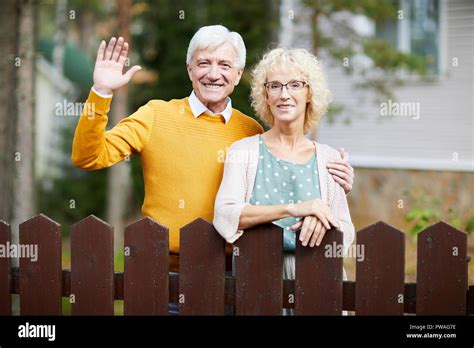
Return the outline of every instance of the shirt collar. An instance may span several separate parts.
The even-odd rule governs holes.
[[[231,100],[228,96],[227,99],[228,103],[223,111],[219,113],[214,113],[205,106],[197,97],[193,90],[189,98],[189,102],[191,110],[195,118],[197,118],[204,113],[210,115],[215,115],[219,114],[223,116],[227,125],[231,117],[232,113],[232,105]]]

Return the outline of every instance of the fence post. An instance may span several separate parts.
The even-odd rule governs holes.
[[[36,260],[32,257],[20,257],[19,277],[20,309],[21,315],[61,315],[62,301],[62,285],[61,238],[60,225],[43,214],[40,214],[19,225],[19,243],[24,249],[37,250]]]
[[[113,227],[93,215],[91,215],[72,226],[71,238],[71,289],[72,315],[114,315],[114,285],[113,244]]]
[[[363,259],[356,261],[356,315],[403,315],[404,311],[404,275],[405,253],[405,234],[382,221],[377,223],[367,227],[357,233],[357,250],[363,252]]]
[[[180,233],[180,254],[179,277],[179,294],[178,298],[180,307],[180,314],[185,315],[223,315],[225,302],[225,242],[215,229],[212,224],[200,218],[181,228]]]
[[[343,243],[343,234],[335,228],[327,231],[321,244],[312,248],[308,246],[303,246],[299,240],[299,233],[297,233],[296,259],[295,302],[295,315],[342,315],[342,309]]]
[[[283,230],[279,227],[273,224],[266,224],[247,229],[235,244],[236,249],[234,250],[236,278],[236,315],[282,315],[282,299],[283,281],[282,277],[283,255]]]
[[[417,315],[466,315],[467,271],[467,260],[466,256],[467,242],[467,235],[444,222],[439,222],[427,228],[418,234],[417,273],[417,302],[416,309]]]
[[[169,292],[168,257],[169,253],[168,248],[168,228],[161,225],[148,218],[144,218],[125,228],[124,247],[124,315],[168,315]]]

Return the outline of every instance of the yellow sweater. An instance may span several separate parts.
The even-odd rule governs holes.
[[[190,109],[188,98],[176,99],[170,101],[152,100],[140,108],[132,115],[123,119],[111,130],[105,132],[110,106],[111,98],[103,98],[91,91],[75,131],[72,150],[72,162],[80,169],[94,170],[105,168],[123,160],[129,155],[140,153],[145,187],[145,197],[141,212],[170,229],[170,253],[179,254],[179,229],[200,216],[212,223],[215,198],[222,178],[225,155],[229,147],[234,141],[263,132],[262,128],[255,120],[234,109],[229,121],[226,125],[222,116],[201,115],[196,119]],[[177,269],[177,257],[170,264],[172,271]]]

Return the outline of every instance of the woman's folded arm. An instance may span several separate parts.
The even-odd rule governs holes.
[[[245,202],[245,195],[248,188],[246,171],[248,159],[248,153],[245,157],[245,151],[242,156],[237,156],[242,149],[239,150],[238,143],[234,143],[230,147],[227,154],[224,166],[224,172],[220,187],[217,194],[215,203],[213,224],[216,229],[227,242],[232,243],[242,235],[243,231],[239,229],[240,216],[243,209],[248,203]]]

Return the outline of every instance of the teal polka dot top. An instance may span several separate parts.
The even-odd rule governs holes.
[[[317,165],[317,159],[316,152],[307,163],[299,164],[279,159],[272,154],[261,137],[259,135],[259,151],[260,155],[258,165],[254,187],[250,200],[250,204],[255,205],[272,205],[294,203],[321,198]],[[285,252],[294,252],[296,244],[296,234],[290,227],[301,219],[298,218],[288,217],[272,222],[276,225],[284,229],[283,240],[283,248]]]

